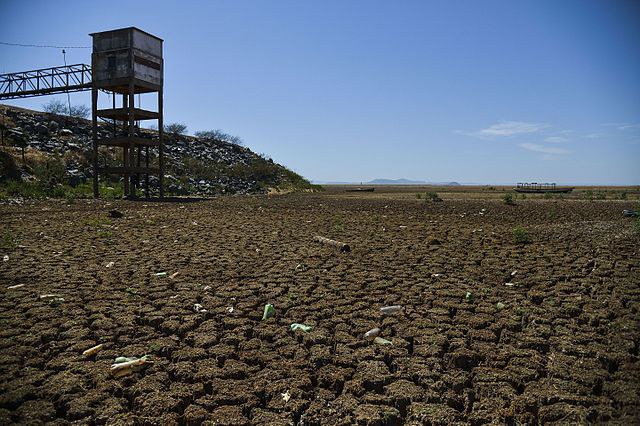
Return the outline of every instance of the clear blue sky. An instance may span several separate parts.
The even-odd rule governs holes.
[[[90,46],[88,33],[133,25],[165,39],[165,121],[186,123],[190,131],[219,128],[242,137],[251,149],[264,153],[315,181],[365,181],[376,177],[485,183],[509,183],[529,180],[576,184],[640,184],[640,1],[541,0],[531,1],[270,1],[134,2],[22,1],[0,0],[0,42]],[[0,74],[63,64],[60,50],[0,46]],[[90,49],[68,50],[67,63],[90,63]],[[10,103],[38,110],[48,98],[34,98]],[[90,103],[89,93],[72,94],[74,103]]]

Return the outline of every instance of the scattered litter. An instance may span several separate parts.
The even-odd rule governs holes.
[[[623,216],[628,217],[638,217],[640,216],[640,212],[639,211],[629,210],[625,209],[624,211],[623,209]]]
[[[112,261],[108,262],[105,266],[107,268],[113,267],[115,263]]]
[[[40,295],[40,299],[54,298],[58,298],[61,296],[58,294],[42,294],[44,295]]]
[[[114,218],[121,218],[125,215],[123,213],[115,209],[109,211],[109,217]]]
[[[203,290],[206,291],[212,288],[211,287],[211,286],[208,285],[204,287]]]
[[[195,221],[192,221],[192,224],[196,226],[198,225],[197,221],[193,220]]]
[[[365,333],[364,336],[365,339],[370,340],[374,339],[380,334],[381,330],[380,328],[373,328]]]
[[[400,225],[399,228],[401,229],[405,229],[408,227],[405,225]]]
[[[472,293],[468,291],[465,295],[465,301],[468,303],[473,303],[474,300],[473,295]]]
[[[19,288],[24,286],[26,284],[18,284],[16,285],[8,286],[7,289],[14,289]]]
[[[297,265],[296,264],[295,271],[298,271],[303,269],[303,265],[301,263]]]
[[[297,323],[293,323],[290,325],[290,329],[293,331],[295,331],[300,330],[304,332],[308,332],[312,330],[313,327],[308,325]]]
[[[266,304],[264,308],[264,312],[263,315],[262,320],[265,320],[275,315],[275,307],[271,304]]]
[[[233,313],[234,309],[233,307],[227,307],[226,309],[228,313]]]
[[[432,278],[437,278],[441,276],[443,274],[436,273],[434,273],[432,274],[431,275]]]
[[[165,277],[167,276],[167,272],[157,272],[159,273],[155,273],[154,276],[159,277]]]
[[[168,277],[171,279],[174,279],[179,273],[180,272],[176,272],[172,274]]]
[[[510,287],[515,286],[515,284],[510,282],[508,282],[503,285]]]
[[[5,262],[9,261],[9,257],[8,255],[4,255],[3,257],[3,261]]]
[[[85,356],[91,356],[95,354],[101,350],[104,346],[104,344],[99,344],[97,345],[92,347],[86,350],[82,353]]]
[[[146,355],[140,358],[134,358],[120,357],[116,358],[114,364],[112,364],[110,370],[112,374],[116,377],[121,377],[129,375],[138,370],[146,364],[152,363],[150,356]]]
[[[170,296],[169,299],[174,299],[178,298],[178,297],[177,293],[176,295]]]
[[[392,345],[392,342],[386,339],[380,337],[376,337],[374,340],[375,345],[376,344],[383,345]]]
[[[206,313],[207,311],[208,310],[204,309],[202,305],[197,303],[193,306],[194,311],[198,313]]]
[[[281,394],[282,398],[283,399],[285,403],[289,401],[291,397],[291,396],[288,390],[286,392]]]
[[[496,307],[496,310],[499,311],[503,310],[505,307],[505,306],[502,302],[498,302],[495,307]]]
[[[338,248],[340,252],[350,252],[350,247],[348,244],[327,238],[320,236],[315,236],[314,239],[315,240],[321,243],[329,245],[332,245]]]
[[[513,270],[515,271],[511,272],[511,277],[515,276],[518,272],[517,270]]]
[[[394,305],[392,306],[388,306],[380,308],[381,313],[386,314],[392,314],[400,311],[403,308],[399,305]]]

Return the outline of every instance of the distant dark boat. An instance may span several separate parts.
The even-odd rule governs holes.
[[[537,183],[518,183],[514,191],[521,193],[567,193],[571,192],[575,188],[571,187],[559,187],[554,183]]]
[[[360,187],[356,188],[346,189],[346,192],[374,192],[375,188],[376,187],[371,187],[365,188]]]

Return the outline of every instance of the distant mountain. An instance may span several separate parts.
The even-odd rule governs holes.
[[[366,182],[367,184],[380,185],[411,185],[428,184],[424,181],[410,180],[402,178],[400,179],[376,179]]]
[[[460,186],[461,184],[457,182],[453,181],[455,182],[432,182],[428,183],[428,185],[439,186]]]
[[[367,182],[358,182],[336,181],[312,181],[316,184],[333,185],[420,185],[443,186],[460,186],[461,184],[457,182],[430,182],[400,178],[401,179],[374,179]]]

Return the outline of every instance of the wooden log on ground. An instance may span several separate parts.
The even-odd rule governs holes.
[[[337,248],[342,252],[350,252],[350,247],[348,244],[327,238],[320,236],[316,236],[315,235],[314,240],[324,244],[331,245]]]

